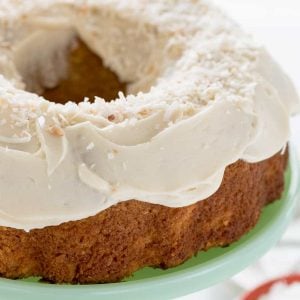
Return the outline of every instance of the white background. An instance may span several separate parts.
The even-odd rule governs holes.
[[[245,28],[248,32],[253,33],[256,38],[265,44],[269,51],[291,77],[300,92],[300,0],[216,0],[214,1]],[[271,278],[296,271],[300,272],[300,212],[298,216],[290,226],[285,235],[276,247],[269,252],[258,262],[234,277],[211,288],[179,299],[183,300],[229,300],[236,299],[247,290],[255,288],[259,284]],[[292,141],[297,144],[300,158],[300,117],[297,116],[292,119]]]

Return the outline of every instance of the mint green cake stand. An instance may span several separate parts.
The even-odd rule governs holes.
[[[91,285],[58,285],[38,282],[38,279],[16,280],[0,279],[0,300],[68,300],[129,299],[143,299],[168,299],[181,296],[204,289],[234,275],[255,261],[277,242],[290,221],[297,199],[300,184],[299,173],[299,165],[294,152],[290,148],[290,160],[289,167],[286,173],[286,188],[281,201],[277,201],[264,209],[259,222],[253,230],[238,241],[225,248],[215,248],[205,252],[201,252],[178,267],[166,270],[145,268],[137,272],[125,281],[120,283]]]

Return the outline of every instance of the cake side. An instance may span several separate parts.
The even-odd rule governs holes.
[[[201,250],[205,250],[217,246],[225,246],[237,240],[256,225],[262,209],[267,204],[280,197],[284,186],[284,174],[288,153],[278,154],[264,161],[253,164],[239,161],[227,167],[222,184],[218,191],[207,199],[186,207],[174,208],[132,200],[120,203],[105,210],[92,217],[55,226],[32,230],[28,233],[22,230],[0,227],[0,275],[9,278],[21,278],[31,276],[42,276],[44,279],[59,283],[65,282],[72,283],[93,283],[118,281],[145,266],[150,266],[166,268],[177,266]]]

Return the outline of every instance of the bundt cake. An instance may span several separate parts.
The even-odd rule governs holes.
[[[180,264],[201,250],[231,244],[254,227],[264,206],[280,197],[284,187],[284,173],[288,158],[289,115],[299,110],[299,102],[292,83],[263,47],[246,34],[232,21],[206,0],[173,1],[103,0],[0,0],[0,275],[7,278],[38,276],[55,283],[97,283],[118,281],[145,266],[168,268]]]

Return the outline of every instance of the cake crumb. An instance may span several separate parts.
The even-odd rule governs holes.
[[[115,119],[115,115],[112,114],[108,116],[108,120],[110,121],[114,121]]]

